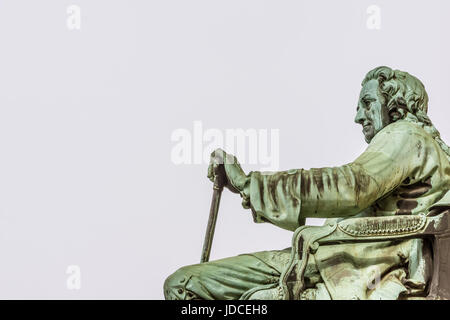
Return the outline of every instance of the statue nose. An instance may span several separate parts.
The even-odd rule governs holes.
[[[363,109],[364,108],[358,108],[357,113],[354,120],[356,123],[361,124],[363,123],[365,119],[365,115]]]

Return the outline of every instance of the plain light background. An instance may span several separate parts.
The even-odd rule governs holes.
[[[423,81],[430,97],[430,117],[446,142],[450,142],[448,93],[450,89],[449,1],[386,1],[346,0],[342,1],[182,0],[123,1],[103,0],[42,1],[0,0],[0,298],[123,299],[162,299],[163,280],[180,266],[199,262],[212,191],[206,176],[207,164],[175,165],[171,160],[171,133],[178,128],[192,129],[193,121],[200,120],[205,128],[280,129],[280,170],[341,165],[354,160],[366,147],[360,127],[353,123],[361,81],[367,71],[381,64],[409,72]],[[291,233],[266,224],[254,224],[249,211],[242,208],[240,196],[224,191],[212,252],[212,259],[255,251],[290,247]],[[70,264],[81,267],[81,290],[68,290],[66,269]],[[66,8],[77,4],[81,9],[81,30],[68,30]],[[367,29],[367,7],[377,5],[381,10],[381,30]],[[258,165],[244,165],[245,171],[258,170]]]

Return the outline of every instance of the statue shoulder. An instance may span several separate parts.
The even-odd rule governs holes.
[[[378,138],[379,139],[387,139],[393,136],[402,137],[404,138],[400,139],[405,141],[415,137],[416,138],[427,140],[434,140],[432,136],[419,124],[406,120],[399,120],[390,124],[384,128],[376,135],[374,139]]]
[[[405,120],[399,120],[397,121],[392,123],[387,126],[382,130],[386,130],[386,133],[394,132],[395,133],[399,133],[414,134],[412,133],[423,135],[428,135],[428,134],[423,128],[420,124],[415,123],[411,121]]]

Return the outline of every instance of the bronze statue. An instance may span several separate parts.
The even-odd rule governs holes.
[[[450,299],[450,218],[450,149],[441,139],[439,133],[427,115],[428,97],[421,81],[408,73],[382,66],[368,72],[362,83],[355,121],[363,127],[363,133],[368,147],[354,162],[337,167],[329,167],[306,170],[300,169],[268,173],[256,172],[244,173],[236,158],[219,150],[213,153],[207,176],[214,181],[217,188],[215,203],[217,207],[221,186],[241,195],[244,207],[251,210],[255,222],[266,222],[293,232],[292,247],[284,250],[257,252],[180,268],[165,281],[164,292],[166,299],[429,299]],[[306,217],[328,218],[324,226],[304,226]],[[211,209],[213,218],[218,209]],[[207,261],[208,251],[201,260]]]

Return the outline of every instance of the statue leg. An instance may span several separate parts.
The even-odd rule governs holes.
[[[238,300],[248,291],[260,287],[275,287],[278,283],[281,272],[288,262],[290,257],[290,248],[279,251],[266,251],[232,257],[209,262],[182,267],[166,279],[164,286],[164,294],[166,299],[173,300],[188,300],[195,299],[218,300]]]

